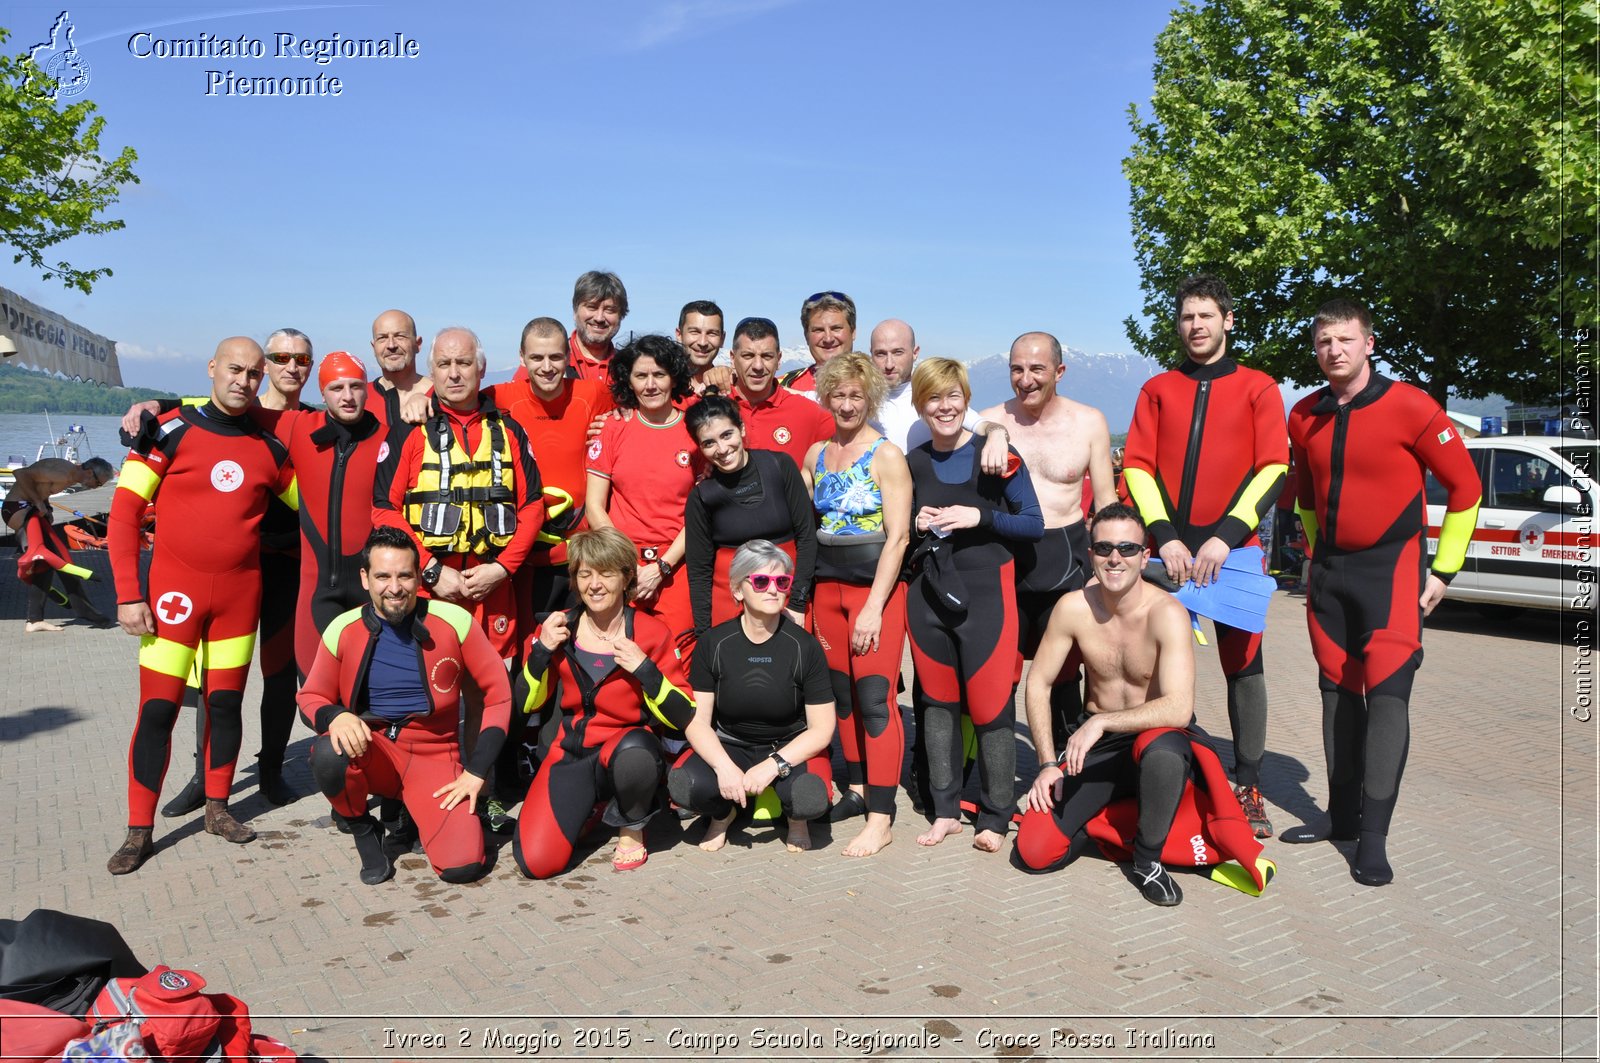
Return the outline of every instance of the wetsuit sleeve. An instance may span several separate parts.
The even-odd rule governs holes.
[[[538,713],[550,698],[555,687],[551,673],[554,655],[537,636],[543,625],[536,631],[527,653],[523,669],[525,696],[518,708],[525,714],[530,715]]]
[[[689,686],[673,642],[664,628],[655,645],[647,650],[648,657],[633,672],[634,679],[639,683],[645,708],[661,723],[681,732],[694,717],[695,706],[687,691]]]
[[[1274,506],[1283,487],[1288,468],[1289,450],[1281,391],[1269,378],[1252,399],[1251,408],[1253,431],[1253,474],[1238,499],[1219,523],[1214,534],[1231,549],[1238,547],[1253,534],[1263,518]]]
[[[1296,473],[1294,510],[1300,519],[1305,538],[1308,556],[1314,550],[1320,527],[1315,510],[1314,485],[1309,470],[1309,455],[1303,448],[1296,444],[1292,448],[1293,454],[1292,458]]]
[[[330,646],[329,637],[319,640],[316,656],[304,683],[298,693],[297,700],[302,719],[317,734],[326,734],[332,719],[348,709],[338,703],[340,662],[335,650]],[[335,642],[338,634],[330,630]]]
[[[417,531],[405,520],[403,507],[405,495],[415,481],[422,459],[423,437],[421,432],[413,432],[407,437],[400,454],[380,463],[375,474],[372,520],[374,526],[382,525],[402,531],[416,543],[420,555],[419,570],[431,563],[434,555],[422,543]]]
[[[812,500],[805,487],[802,475],[797,467],[788,462],[780,462],[780,466],[783,488],[790,515],[796,551],[796,559],[790,604],[796,611],[804,611],[811,596],[817,550],[814,510]]]
[[[464,764],[465,769],[481,779],[489,775],[505,740],[509,721],[511,695],[509,679],[505,666],[484,632],[477,624],[471,624],[462,645],[464,664],[474,683],[483,694],[484,706],[476,746],[469,761]]]
[[[691,601],[694,630],[701,634],[711,626],[715,559],[715,548],[711,541],[710,520],[700,491],[696,489],[690,492],[685,508],[684,528],[686,556],[685,561]]]
[[[992,527],[996,533],[1005,538],[1018,541],[1038,542],[1042,539],[1044,531],[1042,510],[1027,467],[1013,447],[1010,452],[1016,457],[1015,470],[1005,481],[1003,498],[1011,512],[994,509],[986,511],[980,508],[980,527]]]
[[[501,422],[514,439],[519,461],[517,472],[517,486],[518,504],[516,529],[511,540],[494,559],[510,572],[515,572],[522,564],[536,543],[544,521],[543,487],[533,450],[523,429],[508,417],[502,417]]]
[[[122,465],[108,518],[108,552],[112,567],[118,604],[127,604],[144,600],[139,575],[139,555],[142,543],[141,525],[147,505],[155,498],[167,466],[165,456],[155,449],[148,456],[130,452]]]
[[[1474,531],[1481,499],[1481,481],[1471,456],[1444,410],[1438,410],[1412,445],[1412,451],[1447,491],[1446,512],[1442,521],[1438,546],[1431,568],[1432,573],[1448,584],[1464,563],[1467,550]]]
[[[1158,548],[1181,537],[1163,500],[1162,492],[1156,478],[1156,444],[1160,410],[1159,402],[1148,384],[1140,391],[1124,448],[1124,482],[1132,499]]]

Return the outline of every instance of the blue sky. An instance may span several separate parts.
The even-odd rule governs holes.
[[[483,336],[493,370],[510,366],[522,323],[542,313],[569,321],[572,280],[589,267],[618,272],[633,304],[623,331],[670,330],[683,301],[712,297],[731,317],[772,316],[786,346],[800,346],[798,306],[811,291],[839,288],[858,300],[862,330],[890,315],[912,322],[924,352],[970,359],[1002,351],[1017,333],[1039,327],[1088,352],[1128,350],[1121,320],[1140,306],[1120,163],[1131,142],[1126,110],[1149,97],[1154,37],[1168,17],[1165,5],[804,0],[644,0],[634,3],[267,5],[73,3],[69,8],[111,149],[134,145],[142,184],[128,189],[115,211],[127,229],[61,245],[71,262],[115,270],[88,298],[3,260],[0,284],[119,341],[125,382],[190,391],[218,339],[291,325],[310,333],[319,352],[345,347],[367,356],[370,320],[389,305],[413,311],[424,334],[465,323]],[[418,42],[417,59],[337,59],[327,65],[272,56],[276,33],[370,39],[401,33]],[[207,97],[207,69],[248,76],[340,77],[341,97]],[[158,38],[260,38],[268,58],[136,58],[128,39],[143,30]],[[1,15],[15,53],[46,36],[62,5],[23,1]]]

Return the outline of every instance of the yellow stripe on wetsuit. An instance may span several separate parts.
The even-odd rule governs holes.
[[[1288,466],[1284,462],[1266,465],[1254,475],[1247,485],[1236,504],[1227,514],[1243,522],[1253,531],[1258,527],[1262,516],[1261,505],[1267,494],[1275,484],[1280,484],[1287,474]]]
[[[1475,529],[1480,503],[1475,501],[1469,508],[1459,511],[1447,511],[1442,520],[1438,544],[1432,566],[1432,571],[1445,575],[1452,575],[1459,571],[1465,561],[1467,550]]]
[[[1160,489],[1151,473],[1139,468],[1127,468],[1124,472],[1124,480],[1130,495],[1147,525],[1160,521],[1172,521],[1162,500]]]
[[[147,503],[152,499],[161,482],[161,476],[142,460],[131,458],[125,461],[119,473],[117,490],[127,490]]]

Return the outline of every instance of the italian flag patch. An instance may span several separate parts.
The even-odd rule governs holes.
[[[1437,439],[1440,444],[1447,444],[1453,437],[1453,432],[1451,428],[1447,428],[1438,434]]]

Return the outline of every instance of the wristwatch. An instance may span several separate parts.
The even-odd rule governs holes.
[[[674,570],[672,565],[664,559],[657,559],[656,563],[663,579],[670,579]]]
[[[442,562],[439,558],[435,557],[430,563],[421,570],[420,579],[424,586],[431,589],[436,586],[439,581],[443,567]]]
[[[790,775],[792,768],[790,764],[784,759],[780,753],[775,750],[769,756],[774,761],[778,768],[778,778],[786,778]]]

